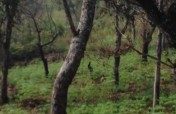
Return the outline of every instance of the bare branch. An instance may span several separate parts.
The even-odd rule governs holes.
[[[34,24],[37,34],[38,39],[38,43],[41,44],[41,33],[40,35],[41,31],[42,30],[40,30],[38,25],[35,19],[35,17],[31,16],[31,18]]]
[[[75,27],[73,21],[70,11],[68,4],[66,0],[63,0],[64,7],[67,18],[70,26],[70,28],[74,36],[78,35],[78,32]]]
[[[35,14],[32,13],[29,9],[22,7],[24,11],[22,12],[25,13],[26,13],[32,20],[37,33],[38,43],[40,46],[41,44],[41,31],[35,18]]]
[[[42,46],[43,47],[50,44],[54,42],[57,37],[59,36],[59,32],[56,33],[56,34],[52,36],[52,40],[40,46]]]

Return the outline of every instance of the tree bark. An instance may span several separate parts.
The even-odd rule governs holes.
[[[51,105],[51,114],[67,114],[66,110],[67,104],[67,96],[68,88],[72,81],[80,64],[82,57],[83,57],[87,42],[89,38],[90,33],[93,25],[93,21],[95,9],[96,0],[83,0],[82,7],[80,22],[79,21],[78,30],[79,32],[77,36],[76,36],[72,39],[70,47],[68,53],[64,62],[55,80],[53,90]]]
[[[157,47],[157,57],[158,59],[156,63],[155,75],[154,86],[153,101],[153,108],[157,105],[159,104],[160,90],[160,73],[161,61],[162,47],[161,48],[162,40],[162,32],[160,31],[158,36]]]

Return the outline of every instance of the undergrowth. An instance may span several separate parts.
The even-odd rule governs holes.
[[[93,52],[89,52],[83,59],[75,77],[69,89],[68,96],[68,109],[67,107],[68,114],[152,114],[152,99],[153,87],[154,73],[155,61],[150,59],[145,63],[141,62],[140,56],[133,52],[129,52],[121,57],[120,72],[120,84],[117,88],[114,83],[113,70],[113,56],[109,57],[104,57],[97,55]],[[54,63],[49,63],[50,73],[47,79],[44,74],[42,63],[38,61],[36,61],[25,67],[17,66],[13,67],[10,71],[9,78],[9,85],[14,85],[15,89],[15,94],[11,94],[10,99],[10,103],[4,106],[0,106],[0,114],[49,114],[50,108],[50,102],[53,83],[56,76],[60,67],[63,62],[59,61]],[[172,114],[176,113],[175,99],[176,99],[175,91],[173,82],[170,76],[170,70],[166,67],[162,66],[161,87],[161,94],[160,105],[156,109],[158,114]],[[88,70],[88,64],[91,63],[92,71]]]

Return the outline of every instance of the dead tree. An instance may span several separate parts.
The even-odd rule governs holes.
[[[160,76],[161,62],[162,47],[162,38],[163,34],[160,30],[158,37],[157,44],[157,59],[158,59],[156,63],[155,76],[154,82],[154,86],[153,101],[153,107],[154,107],[159,104],[160,90]]]
[[[20,1],[16,0],[6,0],[2,2],[5,7],[6,19],[5,30],[5,34],[4,39],[5,39],[3,43],[4,56],[3,60],[2,71],[3,76],[2,77],[2,85],[1,96],[2,104],[4,104],[8,102],[8,96],[7,91],[8,83],[7,85],[8,77],[9,63],[10,53],[10,49],[11,37],[14,24],[14,18],[16,14],[17,10],[18,2]]]
[[[53,90],[51,105],[51,114],[66,114],[67,100],[67,95],[69,86],[71,83],[75,75],[80,64],[81,60],[84,55],[84,50],[85,52],[87,42],[89,38],[90,33],[92,29],[94,16],[96,1],[97,0],[83,0],[81,14],[79,23],[77,29],[76,34],[74,34],[74,36],[71,42],[69,50],[65,60],[55,80]]]

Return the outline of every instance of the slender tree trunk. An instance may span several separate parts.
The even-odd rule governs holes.
[[[145,41],[147,40],[143,40],[142,51],[143,55],[142,53],[142,61],[148,61],[147,57],[149,44],[150,44],[151,40]],[[152,39],[150,38],[152,37],[148,38],[146,39]]]
[[[142,51],[143,55],[142,53],[142,61],[148,61],[147,57],[148,53],[148,49],[150,42],[151,42],[153,33],[155,29],[155,26],[149,25],[148,26],[144,26],[144,29],[142,35],[143,40]]]
[[[96,0],[83,0],[82,7],[81,16],[80,21],[78,27],[78,35],[73,38],[67,55],[65,60],[55,80],[53,90],[51,105],[51,114],[67,114],[66,110],[67,104],[67,98],[68,88],[72,81],[80,64],[82,57],[83,57],[87,42],[89,38],[90,33],[93,25],[93,21],[95,9]]]
[[[119,21],[117,13],[116,16],[116,28],[115,26],[116,34],[116,39],[115,43],[114,58],[115,62],[114,63],[114,73],[115,83],[117,87],[119,84],[119,72],[120,58],[120,54],[119,53],[121,45],[121,38],[122,36],[119,30],[118,31],[119,27],[118,29],[119,25]]]
[[[158,61],[157,59],[155,74],[154,87],[153,102],[153,108],[155,108],[155,106],[159,104],[160,90],[160,74],[161,60],[162,48],[161,50],[162,36],[162,32],[160,31],[158,36],[157,47],[157,55]]]
[[[8,83],[7,85],[8,73],[9,66],[10,50],[10,45],[12,30],[13,26],[14,22],[13,24],[13,19],[16,13],[18,2],[19,1],[14,1],[16,0],[12,1],[7,0],[4,2],[7,19],[6,30],[5,42],[3,44],[4,56],[2,68],[2,75],[3,73],[2,80],[2,87],[1,85],[2,89],[1,94],[2,104],[4,104],[8,102],[8,96],[7,91]]]
[[[1,94],[2,104],[4,104],[8,102],[7,85],[8,87],[7,81],[8,75],[9,63],[10,49],[9,51],[10,47],[10,43],[12,30],[12,19],[8,18],[7,22],[6,33],[6,41],[3,45],[4,53],[4,59],[2,69],[2,75],[3,73],[2,80],[2,84],[1,88],[2,86]]]
[[[120,58],[120,54],[121,48],[120,50],[121,45],[122,33],[123,35],[126,31],[127,27],[129,23],[129,19],[127,19],[125,24],[121,31],[119,29],[119,21],[118,17],[119,19],[117,12],[116,14],[116,18],[115,16],[116,20],[115,18],[116,22],[116,28],[115,26],[116,34],[115,48],[114,51],[114,73],[115,83],[117,87],[119,84],[119,72]],[[117,8],[116,10],[118,10]]]
[[[1,96],[2,104],[4,104],[8,102],[8,98],[7,87],[8,87],[7,80],[8,76],[9,62],[8,63],[9,59],[8,60],[9,56],[9,50],[7,49],[6,51],[5,49],[4,58],[2,72],[3,76],[2,77],[2,81],[1,92]]]
[[[40,57],[43,63],[44,68],[45,72],[45,76],[47,77],[49,73],[48,64],[48,62],[46,58],[45,57],[42,46],[39,44],[38,45],[39,50],[40,54]]]

